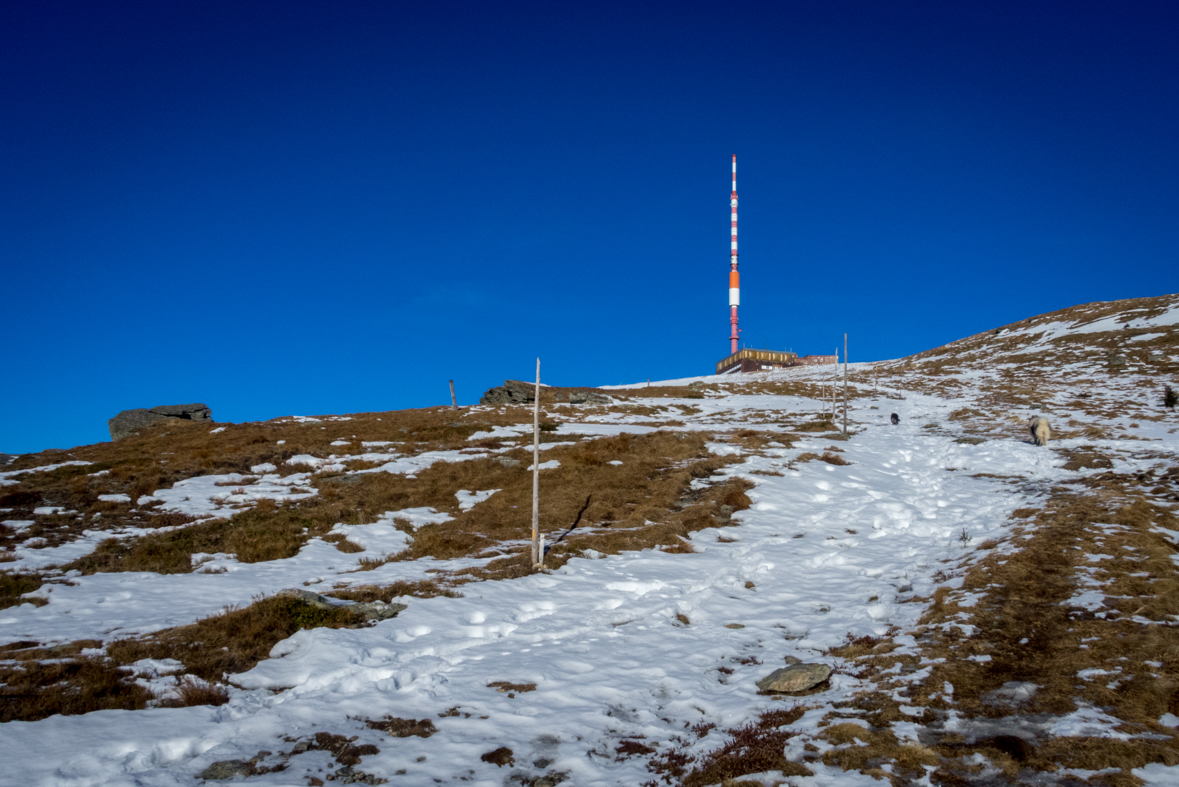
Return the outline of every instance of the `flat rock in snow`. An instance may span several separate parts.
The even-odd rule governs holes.
[[[764,692],[785,693],[801,692],[814,687],[827,680],[831,673],[831,667],[822,664],[798,663],[775,671],[757,682],[759,689]]]

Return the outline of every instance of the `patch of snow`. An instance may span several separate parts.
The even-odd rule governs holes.
[[[15,477],[29,473],[42,472],[49,472],[63,467],[74,466],[83,466],[92,464],[91,462],[78,460],[74,460],[65,462],[32,468],[2,472],[0,472],[0,486],[16,484],[20,482]]]
[[[460,508],[464,512],[469,510],[479,503],[487,499],[492,495],[500,490],[496,489],[472,492],[464,489],[456,493]]]

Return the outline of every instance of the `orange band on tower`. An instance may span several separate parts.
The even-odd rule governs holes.
[[[730,289],[739,288],[739,272],[731,269],[729,279],[729,285]]]

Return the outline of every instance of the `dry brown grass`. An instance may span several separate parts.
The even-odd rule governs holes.
[[[107,652],[117,664],[127,664],[146,658],[178,660],[183,663],[186,672],[210,682],[223,682],[227,675],[247,671],[267,657],[274,645],[301,629],[320,627],[339,628],[362,625],[361,619],[346,607],[320,609],[294,596],[273,596],[258,600],[243,609],[231,609],[189,625],[165,630],[142,638],[120,640],[108,645]]]
[[[107,659],[82,652],[102,646],[98,641],[80,641],[47,649],[36,647],[37,643],[23,642],[12,643],[0,649],[0,723],[19,720],[34,721],[56,714],[75,715],[98,710],[119,709],[129,710],[145,708],[155,695],[134,681],[131,675]]]
[[[606,554],[663,546],[673,550],[686,548],[683,537],[693,531],[726,523],[733,512],[751,505],[744,491],[752,485],[735,479],[698,491],[688,489],[693,478],[707,478],[734,459],[711,455],[706,448],[707,435],[657,432],[639,436],[625,434],[547,450],[544,458],[558,460],[562,465],[541,475],[540,519],[549,545],[545,566],[555,568],[589,548]],[[454,508],[453,490],[499,488],[500,492],[448,522],[418,529],[408,550],[399,559],[502,555],[483,568],[459,572],[463,577],[506,578],[532,573],[526,540],[530,538],[531,479],[525,464],[509,469],[489,460],[437,467],[437,481],[447,489],[446,507]]]
[[[536,684],[532,683],[514,683],[507,681],[496,681],[487,684],[489,688],[495,688],[497,692],[513,694],[516,693],[526,693],[536,690]]]
[[[75,539],[85,530],[116,530],[131,526],[143,528],[167,527],[191,523],[190,517],[153,511],[152,506],[98,501],[98,495],[127,494],[134,500],[184,479],[202,475],[236,473],[250,477],[252,466],[268,462],[277,466],[279,475],[308,471],[285,462],[297,454],[346,457],[369,452],[420,453],[424,451],[467,448],[470,435],[493,426],[526,423],[532,416],[522,408],[457,412],[440,407],[417,410],[356,414],[341,420],[299,423],[287,418],[261,423],[212,425],[181,421],[161,424],[121,441],[21,456],[5,470],[16,470],[75,460],[88,461],[94,464],[23,474],[15,486],[5,487],[2,507],[15,509],[8,517],[36,521],[35,525],[17,534],[0,532],[0,548],[10,549],[14,543],[43,537],[49,547]],[[61,506],[82,516],[34,516],[33,508],[47,505]],[[167,571],[184,571],[183,560],[163,559]],[[388,441],[389,447],[365,448],[361,441]],[[104,567],[88,566],[83,570],[117,570],[112,563],[125,561],[107,561]],[[280,535],[278,553],[290,549],[289,538]],[[337,440],[347,440],[349,445],[331,446]],[[365,463],[352,461],[354,471]],[[246,552],[265,552],[257,547]],[[212,434],[213,427],[226,429]],[[146,565],[142,570],[159,570]]]
[[[232,553],[245,563],[292,556],[310,537],[327,537],[344,549],[354,549],[344,533],[329,533],[339,524],[373,522],[387,511],[426,505],[455,515],[453,522],[417,529],[407,558],[502,554],[485,569],[425,582],[335,589],[333,596],[364,601],[457,594],[451,588],[476,576],[508,578],[533,572],[525,555],[530,488],[527,451],[519,449],[508,454],[522,463],[512,468],[492,459],[437,464],[418,473],[416,478],[380,473],[313,479],[321,494],[298,504],[277,505],[267,500],[228,519],[193,524],[132,539],[104,542],[93,554],[69,566],[86,572],[132,570],[167,573],[191,571],[193,553]],[[550,536],[549,568],[587,549],[609,552],[660,546],[670,551],[692,551],[684,536],[696,529],[727,524],[732,513],[749,506],[748,482],[732,479],[701,490],[690,490],[691,480],[708,477],[735,459],[712,456],[704,445],[710,435],[657,433],[639,437],[624,435],[550,449],[544,458],[560,459],[561,467],[542,476],[542,519]],[[21,687],[23,699],[7,701],[11,718],[38,718],[55,713],[85,712],[103,707],[140,708],[153,700],[151,693],[139,691],[120,667],[145,658],[174,658],[185,666],[177,697],[162,704],[223,703],[228,697],[221,682],[266,658],[274,644],[304,627],[357,625],[361,622],[346,609],[321,610],[291,597],[273,597],[184,626],[108,645],[105,656],[77,657],[66,667],[25,663],[7,684]],[[3,598],[14,600],[40,586],[40,576],[4,573]],[[460,512],[454,493],[463,488],[502,490],[470,511]],[[44,497],[31,491],[17,503],[38,505]]]
[[[34,642],[17,642],[0,648],[0,721],[41,719],[54,714],[77,714],[106,709],[142,709],[156,697],[135,682],[125,666],[145,658],[175,659],[184,665],[176,696],[160,703],[173,708],[200,704],[221,705],[230,698],[223,683],[229,675],[246,671],[267,657],[275,644],[304,628],[327,627],[336,628],[365,625],[362,619],[346,607],[321,609],[293,596],[276,596],[257,600],[247,608],[229,610],[186,626],[166,630],[141,638],[120,640],[108,645],[105,654],[93,652],[103,647],[100,641],[82,641],[52,648],[41,648]],[[447,591],[426,582],[417,587],[398,587],[398,596],[414,590],[444,596]],[[381,589],[359,589],[352,592],[369,601],[384,594]]]
[[[386,585],[371,585],[353,586],[328,592],[325,595],[337,598],[361,602],[380,601],[388,604],[394,599],[402,597],[431,598],[442,596],[451,598],[462,597],[461,593],[456,591],[437,580],[421,580],[416,582],[406,581],[399,581]]]
[[[1085,469],[1092,469],[1113,468],[1113,463],[1109,456],[1099,451],[1094,446],[1087,445],[1072,449],[1064,449],[1059,451],[1067,460],[1063,466],[1065,470],[1074,471]]]
[[[174,707],[188,707],[202,705],[221,706],[229,701],[229,692],[225,686],[194,679],[190,676],[185,676],[179,680],[178,690],[179,698],[167,705]]]
[[[437,730],[431,719],[416,720],[387,716],[380,720],[366,720],[365,723],[368,728],[382,731],[392,736],[401,738],[410,737],[418,737],[427,738],[433,735]]]
[[[844,466],[852,464],[829,450],[820,455],[812,452],[803,452],[796,456],[788,465],[792,467],[812,461],[820,461],[837,466]]]
[[[333,756],[337,763],[346,766],[356,766],[360,764],[362,757],[380,753],[379,748],[371,744],[354,744],[355,737],[350,738],[342,735],[325,732],[317,732],[312,737],[305,750],[318,750],[327,752]]]
[[[632,747],[633,753],[644,755],[655,753],[648,761],[647,769],[657,777],[644,783],[644,787],[656,787],[660,784],[700,787],[729,782],[744,775],[768,771],[782,771],[788,776],[812,776],[813,772],[801,764],[789,761],[782,755],[785,742],[797,734],[784,729],[801,718],[806,708],[787,709],[763,713],[754,721],[726,730],[723,734],[726,739],[719,747],[703,755],[690,755],[685,752],[693,741],[680,735],[673,739],[673,744],[658,752],[646,746]],[[697,740],[708,736],[716,725],[700,724],[691,729]]]
[[[356,524],[374,521],[387,511],[425,505],[457,515],[453,521],[416,530],[410,549],[398,559],[447,558],[480,554],[492,549],[518,555],[476,574],[506,576],[530,572],[522,548],[501,546],[525,538],[529,534],[530,477],[523,463],[529,459],[526,451],[517,448],[522,465],[509,468],[490,458],[438,464],[419,472],[416,478],[379,472],[349,477],[349,484],[326,478],[316,482],[322,492],[317,497],[290,505],[265,504],[232,517],[134,539],[105,541],[94,553],[67,566],[88,573],[99,571],[152,571],[166,573],[191,572],[193,553],[232,553],[245,563],[292,557],[310,537],[328,537],[346,552],[360,550],[342,534],[328,534],[337,523]],[[559,459],[561,467],[543,474],[541,516],[553,547],[549,561],[554,568],[579,550],[589,548],[608,553],[662,545],[674,547],[690,531],[723,523],[731,512],[749,505],[738,489],[733,501],[726,500],[742,482],[729,482],[724,490],[705,493],[683,503],[678,502],[692,479],[706,477],[733,460],[709,455],[703,435],[659,432],[642,436],[620,435],[547,450],[546,459]],[[502,489],[468,513],[459,511],[454,493],[461,489]],[[365,561],[363,568],[379,566],[386,559],[376,556]]]
[[[765,448],[771,443],[778,443],[778,447],[789,448],[793,446],[793,436],[777,432],[749,429],[740,429],[730,434],[728,439],[730,443],[740,446],[749,451],[758,452]]]
[[[24,594],[34,592],[42,586],[42,580],[38,575],[25,572],[16,572],[0,571],[0,609],[6,608],[24,603],[45,604],[44,599],[37,598],[31,599],[20,598]]]
[[[921,646],[920,655],[896,654],[889,638],[853,640],[830,653],[850,662],[844,669],[873,684],[850,703],[872,727],[861,734],[847,725],[830,726],[823,735],[840,747],[824,755],[824,761],[879,776],[878,765],[886,761],[894,765],[893,784],[905,784],[900,763],[936,765],[935,784],[972,784],[970,757],[981,753],[1012,783],[1021,774],[1054,771],[1061,767],[1119,770],[1104,777],[1109,784],[1140,784],[1129,772],[1148,763],[1179,764],[1179,735],[1157,723],[1161,714],[1179,710],[1179,634],[1170,623],[1179,612],[1179,576],[1171,558],[1176,550],[1153,526],[1175,529],[1179,524],[1171,512],[1146,500],[1124,476],[1121,486],[1108,478],[1083,494],[1058,492],[1040,509],[1020,509],[1012,517],[1035,526],[1016,525],[1019,552],[988,553],[966,570],[961,590],[939,587],[915,635]],[[1065,737],[1027,741],[1016,725],[1011,733],[969,739],[942,731],[936,721],[951,708],[961,719],[981,718],[999,722],[1011,716],[1066,715],[1082,704],[1098,707],[1122,721],[1121,730],[1141,736],[1128,740]],[[928,746],[904,751],[887,730],[894,722],[914,720],[900,711],[897,690],[908,705],[924,708]],[[1084,575],[1091,575],[1105,596],[1107,611],[1103,616],[1066,605]],[[1040,687],[1026,703],[1015,708],[996,703],[993,693],[1012,680]],[[932,662],[930,675],[912,688],[881,673],[899,664],[904,672]],[[970,608],[958,604],[962,593],[981,593],[983,598]],[[1108,670],[1108,674],[1088,681],[1077,676],[1082,669]],[[1106,554],[1112,557],[1090,563],[1085,554]],[[844,732],[858,741],[835,741]],[[947,682],[954,687],[952,698],[943,693]],[[975,627],[969,637],[960,626]]]

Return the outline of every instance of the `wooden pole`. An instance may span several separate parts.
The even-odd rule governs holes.
[[[452,399],[452,409],[458,410],[457,402],[453,380],[450,380],[449,383],[450,391]]]
[[[832,421],[835,420],[837,405],[838,362],[839,356],[838,346],[835,353],[836,361],[836,368],[833,374],[831,389],[830,404]]]
[[[532,520],[532,562],[534,566],[540,563],[538,536],[539,538],[539,413],[540,389],[540,359],[537,360],[534,406],[534,446],[533,469]]]
[[[847,335],[845,332],[844,337],[844,403],[843,434],[846,435],[848,426],[848,367],[847,344]]]

